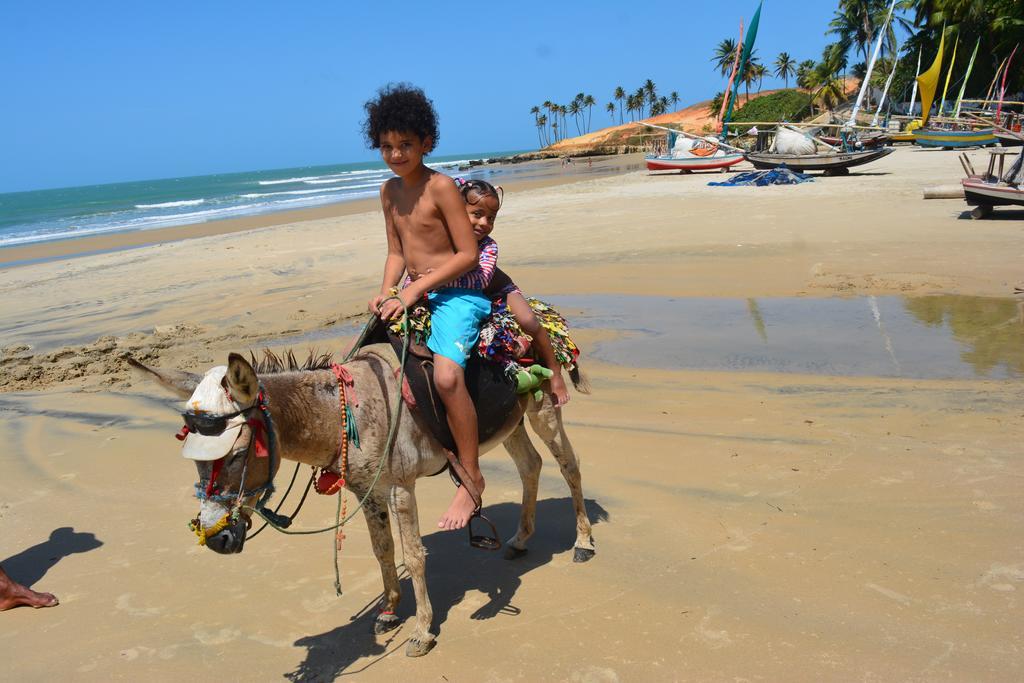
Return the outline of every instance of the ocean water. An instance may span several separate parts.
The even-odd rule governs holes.
[[[0,194],[0,248],[107,233],[144,230],[295,209],[376,196],[383,181],[392,175],[381,161],[152,180]],[[529,172],[523,165],[469,167],[469,161],[510,155],[516,152],[496,152],[428,158],[428,165],[441,172],[471,178],[492,179]]]

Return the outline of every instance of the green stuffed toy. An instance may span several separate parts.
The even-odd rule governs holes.
[[[539,364],[534,364],[526,368],[520,369],[516,374],[516,379],[517,393],[524,394],[532,391],[535,399],[539,401],[543,398],[543,393],[540,388],[541,384],[554,375],[553,371]]]

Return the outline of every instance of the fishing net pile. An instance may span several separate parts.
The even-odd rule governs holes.
[[[765,171],[756,171],[740,173],[733,176],[728,180],[720,182],[708,182],[712,186],[724,186],[728,187],[747,186],[788,185],[814,181],[810,175],[794,172],[782,165],[776,168]]]
[[[520,327],[503,297],[492,301],[491,314],[482,325],[476,353],[480,356],[502,364],[511,376],[522,369],[522,362],[529,353],[533,339]],[[527,301],[542,328],[548,332],[557,362],[567,371],[574,370],[580,351],[570,336],[566,320],[552,307],[539,299],[527,297]],[[430,310],[424,303],[419,303],[409,312],[409,327],[414,342],[425,345],[430,335]],[[398,336],[403,336],[403,327],[400,319],[391,323],[390,330]]]

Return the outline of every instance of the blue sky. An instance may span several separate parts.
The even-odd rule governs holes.
[[[349,162],[375,158],[359,137],[362,103],[387,81],[407,80],[424,88],[439,108],[442,135],[438,155],[532,148],[538,143],[529,108],[548,99],[566,104],[579,90],[596,96],[593,128],[610,122],[603,108],[618,84],[631,91],[650,77],[663,95],[678,90],[683,105],[711,97],[725,86],[709,60],[717,41],[737,35],[740,18],[748,22],[757,2],[564,2],[560,3],[444,2],[196,2],[39,2],[6,4],[0,17],[0,83],[5,101],[0,113],[0,192],[119,181]],[[823,34],[837,3],[826,0],[766,0],[756,47],[763,62],[770,62],[783,49],[799,60],[818,57],[829,38]]]

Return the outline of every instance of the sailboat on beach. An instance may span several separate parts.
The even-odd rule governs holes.
[[[939,104],[937,120],[931,120],[930,114],[942,67],[945,34],[943,30],[935,60],[930,68],[916,77],[920,90],[922,109],[922,126],[913,131],[914,141],[918,146],[948,149],[973,146],[986,146],[996,144],[997,140],[992,127],[978,128],[959,119],[940,119],[946,92]],[[946,79],[947,88],[953,68],[952,59]]]
[[[720,140],[712,136],[703,137],[677,130],[651,124],[644,124],[650,127],[667,131],[667,153],[662,155],[649,155],[645,157],[647,168],[652,171],[671,170],[682,172],[690,172],[700,170],[723,170],[744,161],[744,151],[726,144],[724,132]],[[740,31],[743,46],[741,51],[737,53],[722,105],[723,132],[731,114],[739,84],[737,75],[745,69],[756,36],[761,8],[759,4],[744,38],[741,22]]]

